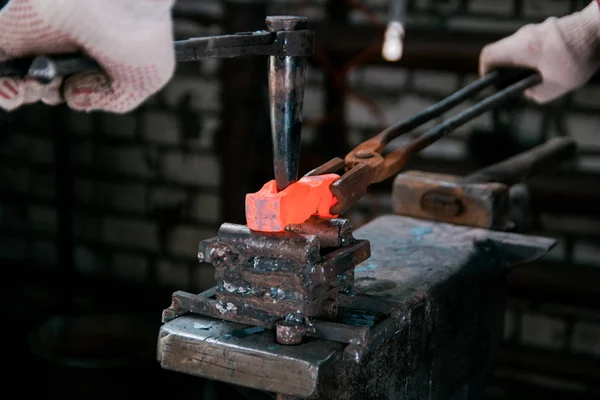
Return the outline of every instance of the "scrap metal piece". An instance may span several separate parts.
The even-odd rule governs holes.
[[[283,319],[285,320],[280,320],[275,323],[275,327],[276,339],[279,344],[286,345],[294,345],[302,343],[302,339],[308,332],[308,328],[302,323],[287,320]]]

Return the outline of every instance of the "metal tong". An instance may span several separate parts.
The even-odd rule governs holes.
[[[525,90],[540,83],[542,79],[538,73],[530,70],[510,69],[499,69],[491,72],[414,116],[391,126],[372,138],[362,143],[344,157],[345,159],[335,158],[307,173],[306,176],[346,172],[331,185],[331,191],[339,201],[331,207],[330,213],[334,215],[343,214],[363,197],[371,184],[380,182],[399,173],[410,157],[476,117],[518,96]],[[396,138],[411,131],[468,99],[485,89],[492,86],[501,87],[499,91],[460,113],[455,115],[414,139],[407,144],[384,155],[382,153],[387,145]]]

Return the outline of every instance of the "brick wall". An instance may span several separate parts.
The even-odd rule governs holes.
[[[109,276],[137,283],[157,283],[168,288],[200,291],[213,285],[212,267],[196,264],[197,241],[213,236],[222,220],[222,165],[214,144],[225,111],[220,108],[219,60],[179,65],[173,81],[160,93],[130,115],[85,114],[39,105],[28,106],[17,112],[0,114],[4,128],[0,140],[0,253],[1,263],[18,262],[53,269],[60,265],[58,233],[63,212],[57,208],[65,181],[72,183],[65,190],[72,191],[73,261],[77,272],[91,276]],[[357,65],[346,77],[353,95],[348,96],[345,109],[348,145],[354,145],[377,132],[380,126],[408,117],[476,78],[474,74],[461,74],[443,70],[413,70],[391,65]],[[561,355],[600,357],[600,306],[543,301],[544,293],[535,293],[533,300],[521,294],[512,298],[506,318],[506,340],[509,345]],[[568,134],[579,140],[582,156],[561,170],[569,176],[585,176],[600,183],[600,91],[598,85],[590,85],[552,106],[541,108],[523,101],[504,115],[510,128],[506,133],[517,146],[526,147],[552,136]],[[474,32],[493,31],[507,34],[528,21],[538,21],[549,15],[561,15],[581,7],[586,2],[568,1],[498,1],[492,0],[450,1],[407,1],[409,26],[444,28]],[[600,218],[547,211],[538,217],[543,222],[537,233],[557,237],[562,241],[543,261],[548,268],[567,268],[575,277],[582,270],[594,277],[600,265]],[[474,132],[492,140],[495,123],[487,113],[424,151],[421,165],[459,164],[478,159],[472,149]],[[219,19],[224,17],[221,1],[178,1],[178,13],[190,17],[177,19],[179,37],[220,33]],[[309,67],[306,94],[303,142],[308,146],[319,138],[319,127],[325,113],[324,69],[317,63]],[[391,208],[389,195],[374,192],[348,216],[356,227]],[[269,1],[269,13],[296,13],[310,16],[312,22],[325,19],[324,0],[308,2]],[[362,1],[382,24],[387,20],[387,0]],[[598,191],[598,187],[582,187],[578,180],[557,179],[553,183],[564,191]],[[374,17],[354,7],[349,13],[352,24],[371,24]],[[64,171],[64,157],[68,157],[69,168]]]

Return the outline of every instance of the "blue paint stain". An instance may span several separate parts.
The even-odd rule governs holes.
[[[222,338],[227,339],[229,339],[233,336],[230,334],[226,334],[222,336],[224,337]]]
[[[355,268],[355,272],[365,272],[372,271],[378,268],[379,266],[378,264],[368,261],[365,262],[360,265],[360,266]]]
[[[209,330],[213,327],[209,325],[207,326],[203,324],[195,322],[193,325],[194,329],[207,330]]]
[[[232,331],[231,334],[232,335],[237,338],[241,338],[252,335],[252,334],[259,333],[264,331],[264,327],[258,326],[254,326],[256,327],[251,327]]]
[[[414,236],[417,241],[421,241],[422,240],[424,235],[431,233],[433,230],[432,228],[418,227],[416,228],[411,229],[410,233]]]
[[[275,351],[279,349],[279,346],[275,345],[270,345],[269,347],[268,345],[268,350],[273,351]]]

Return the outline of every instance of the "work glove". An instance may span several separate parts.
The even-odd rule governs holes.
[[[65,79],[59,78],[44,86],[30,78],[18,79],[0,77],[0,107],[11,111],[23,105],[40,101],[52,105],[66,102],[72,109],[85,111],[100,110],[116,113],[125,113],[135,108],[160,89],[170,80],[175,68],[171,11],[174,0],[10,0],[0,12],[0,61],[19,57],[76,52],[83,52],[98,62],[105,74],[98,72],[86,72]]]
[[[497,42],[485,46],[481,51],[479,63],[479,71],[482,76],[496,67],[523,67],[536,70],[542,77],[542,83],[526,91],[524,95],[539,104],[543,104],[553,100],[584,85],[600,67],[600,7],[595,0],[583,10],[561,18],[550,17],[542,23],[526,25],[512,35]]]

